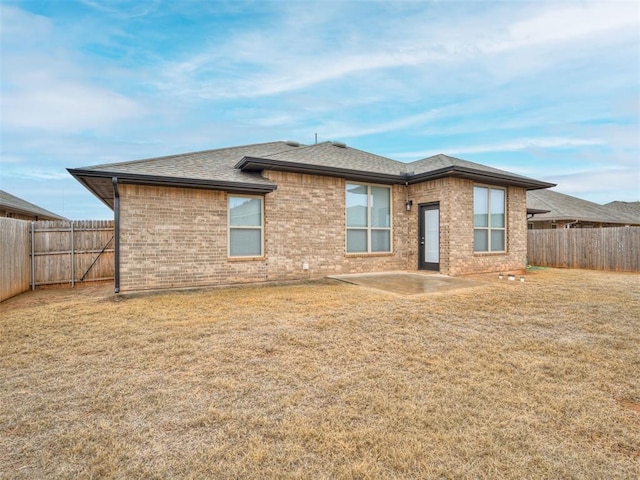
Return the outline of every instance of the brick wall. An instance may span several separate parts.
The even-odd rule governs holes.
[[[440,202],[440,273],[452,275],[498,271],[515,271],[526,267],[526,199],[524,189],[510,187],[507,191],[508,214],[507,254],[477,254],[473,252],[473,181],[453,178],[441,179],[410,186],[408,191],[404,186],[392,186],[393,254],[345,254],[345,179],[271,171],[266,171],[263,175],[278,185],[277,190],[264,196],[264,258],[234,259],[227,257],[227,193],[220,191],[128,185],[120,185],[120,275],[121,291],[198,286],[279,280],[317,278],[338,274],[401,270],[415,270],[418,265],[418,207],[420,203]],[[405,206],[408,192],[414,207],[407,213]]]
[[[37,216],[31,215],[27,215],[23,214],[2,209],[0,209],[0,218],[10,218],[18,220],[32,221],[36,221],[37,220]]]
[[[227,194],[220,191],[128,185],[120,185],[120,275],[121,291],[210,285],[241,282],[264,281],[267,277],[265,261],[227,262]]]
[[[394,253],[374,255],[345,255],[345,183],[343,179],[271,171],[264,174],[278,185],[277,190],[264,196],[264,258],[237,259],[227,258],[227,193],[219,191],[127,185],[120,185],[120,291],[182,287],[278,280],[320,278],[333,274],[406,269],[407,254],[405,196],[404,187],[392,186],[393,234]]]
[[[502,271],[520,271],[526,267],[527,230],[526,221],[526,194],[524,188],[510,187],[506,191],[507,203],[507,253],[474,253],[473,238],[473,181],[456,178],[445,178],[409,186],[409,194],[414,206],[409,222],[409,240],[417,239],[409,249],[409,269],[418,267],[418,219],[419,211],[416,207],[423,203],[440,202],[440,274],[456,275]]]

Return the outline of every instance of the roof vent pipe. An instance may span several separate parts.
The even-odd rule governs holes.
[[[346,143],[336,141],[332,141],[332,145],[341,148],[345,148],[347,147]]]

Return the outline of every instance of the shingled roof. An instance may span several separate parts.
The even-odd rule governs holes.
[[[271,142],[265,143],[182,154],[134,161],[92,166],[67,170],[106,204],[113,209],[113,178],[122,183],[221,189],[232,192],[253,193],[267,193],[276,189],[276,185],[260,174],[265,170],[274,170],[332,176],[355,180],[392,184],[416,183],[447,176],[455,176],[504,185],[517,185],[529,189],[546,188],[554,185],[441,154],[414,162],[406,163],[353,148],[337,142],[327,142],[311,145],[305,145],[294,142]]]
[[[551,190],[536,190],[527,192],[527,209],[534,209],[545,210],[549,213],[536,214],[530,221],[534,222],[547,221],[575,221],[616,224],[636,224],[640,225],[640,218],[625,214],[621,214],[613,209],[599,204]]]
[[[42,220],[67,220],[67,219],[52,212],[45,209],[2,190],[0,190],[0,209],[5,210],[11,213],[15,213],[26,216],[32,216],[35,218]]]
[[[614,201],[603,205],[604,208],[615,213],[619,216],[629,219],[629,221],[640,224],[640,201],[632,202]]]

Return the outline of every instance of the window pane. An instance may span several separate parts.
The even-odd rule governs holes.
[[[372,227],[390,227],[390,189],[382,187],[371,187],[371,221]]]
[[[488,230],[480,230],[476,229],[474,232],[474,251],[479,252],[484,252],[488,251]]]
[[[367,252],[367,230],[359,230],[347,229],[347,252],[352,253],[363,252]]]
[[[505,225],[505,191],[497,189],[490,189],[490,199],[491,221],[491,227],[496,227],[503,228]]]
[[[367,187],[362,185],[346,184],[346,200],[347,222],[347,227],[364,227],[368,226],[367,217]]]
[[[439,263],[439,210],[435,209],[431,209],[429,210],[425,210],[425,240],[424,261],[432,263]]]
[[[488,227],[488,189],[481,187],[474,187],[474,227]]]
[[[261,229],[232,229],[230,231],[230,245],[229,247],[231,256],[261,256]]]
[[[390,252],[390,230],[371,230],[371,252]]]
[[[491,230],[491,251],[506,251],[505,244],[505,230]]]
[[[258,198],[230,197],[229,200],[229,226],[261,226],[262,224],[261,218],[262,214],[262,200]]]

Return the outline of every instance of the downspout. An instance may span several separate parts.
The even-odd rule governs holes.
[[[575,221],[568,223],[564,225],[564,228],[568,229],[572,228],[572,225],[579,223],[579,220],[575,220]]]
[[[114,248],[114,279],[115,287],[114,291],[116,294],[120,292],[120,238],[119,234],[120,228],[120,199],[118,187],[118,178],[113,176],[112,181],[114,193],[114,237],[115,241]]]

